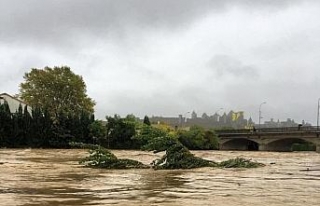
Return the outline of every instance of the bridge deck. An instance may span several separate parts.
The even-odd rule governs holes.
[[[220,130],[216,130],[216,134],[217,133],[219,137],[226,137],[245,136],[255,136],[260,135],[258,136],[275,135],[288,135],[292,134],[293,135],[314,134],[320,134],[320,131],[318,127],[313,127],[309,126],[311,127],[292,127],[272,128],[266,128],[252,129],[248,129]]]

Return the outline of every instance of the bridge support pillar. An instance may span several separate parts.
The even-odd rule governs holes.
[[[267,144],[260,143],[259,146],[259,151],[268,151],[268,149]]]

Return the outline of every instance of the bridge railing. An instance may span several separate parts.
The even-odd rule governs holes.
[[[309,132],[315,131],[313,132],[320,131],[317,126],[298,126],[296,127],[286,127],[268,128],[261,128],[243,129],[233,129],[219,130],[215,130],[217,134],[225,134],[248,133],[252,133],[256,132],[261,133],[276,133],[293,132],[297,132],[302,131],[306,132],[311,131]]]

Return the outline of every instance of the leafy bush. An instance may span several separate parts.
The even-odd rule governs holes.
[[[140,168],[138,169],[150,168],[150,167],[138,161],[129,159],[119,159],[112,153],[108,150],[104,148],[100,147],[100,148],[92,150],[89,151],[90,155],[79,162],[80,164],[84,164],[86,166],[95,168],[116,169],[127,169]]]
[[[167,136],[155,138],[146,145],[145,145],[144,149],[151,151],[157,152],[166,151],[165,155],[161,158],[153,161],[152,165],[154,169],[187,169],[203,167],[213,167],[217,166],[217,163],[197,157],[196,157],[184,146],[175,138],[168,135]]]
[[[238,158],[228,160],[226,161],[221,162],[218,166],[220,167],[227,168],[255,168],[263,166],[265,166],[264,164],[256,162],[254,162],[250,160],[242,158],[236,157]]]

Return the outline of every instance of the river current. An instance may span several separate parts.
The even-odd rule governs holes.
[[[266,164],[266,167],[251,169],[230,169],[204,168],[185,170],[156,170],[148,169],[114,170],[92,169],[84,167],[78,164],[79,160],[87,155],[87,150],[5,149],[0,149],[0,206],[73,206],[88,205],[92,206],[103,205],[185,205],[202,205],[249,206],[253,205],[280,206],[286,205],[295,206],[320,206],[320,154],[313,152],[302,152],[282,153],[272,152],[192,151],[197,156],[216,161],[220,161],[238,157],[248,158]],[[147,164],[160,157],[163,153],[155,154],[148,152],[115,150],[114,154],[121,158],[131,158]]]

